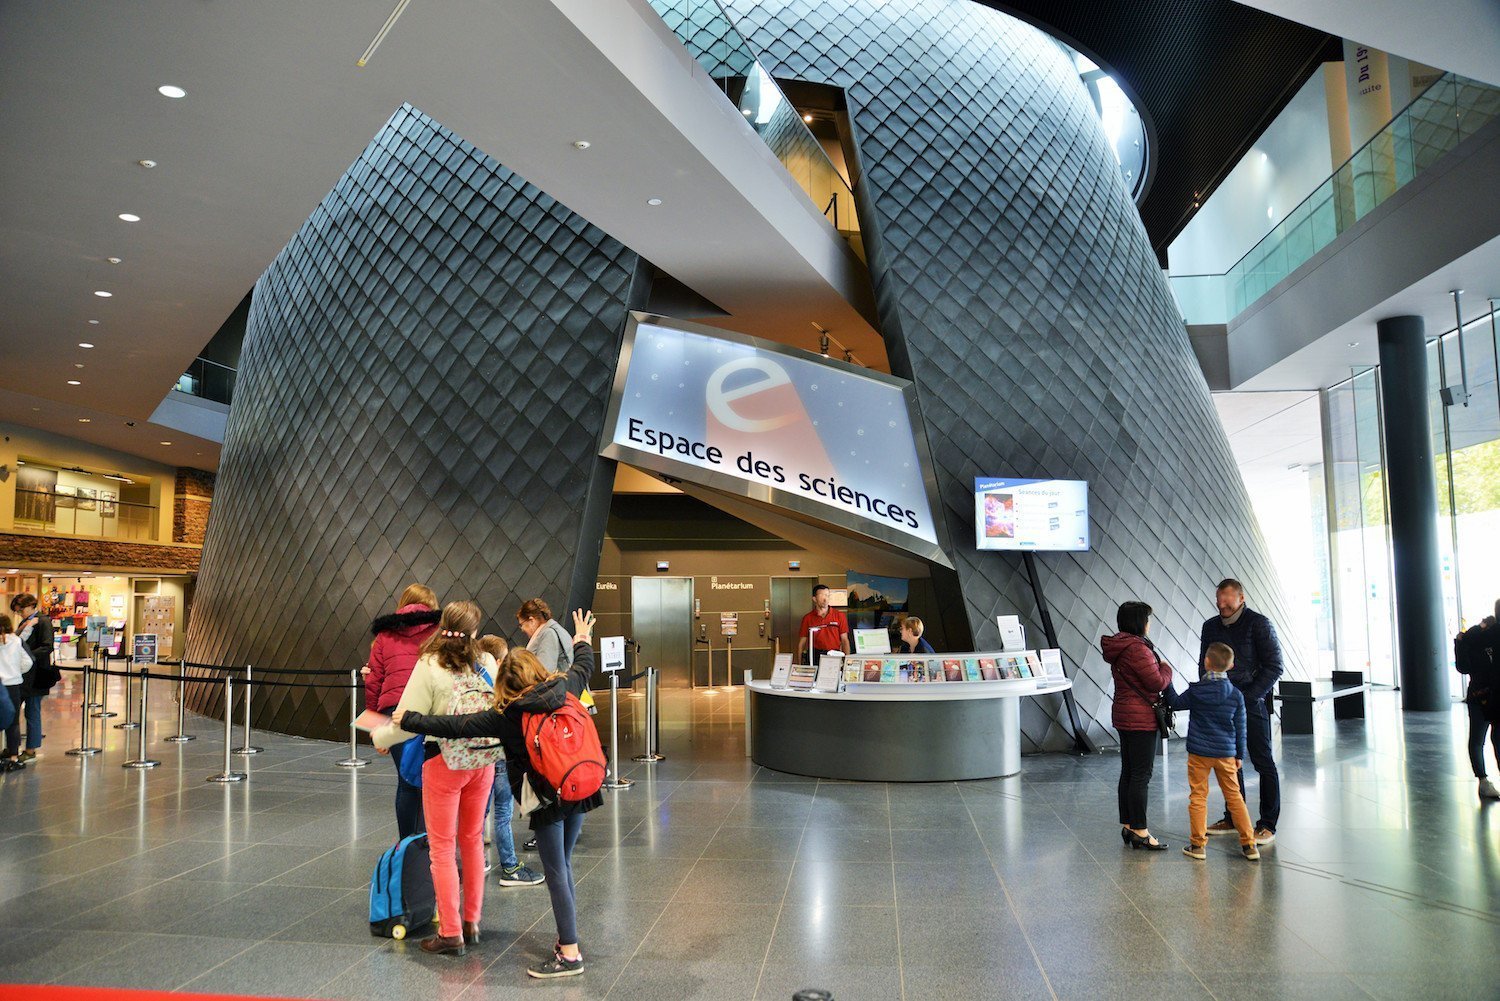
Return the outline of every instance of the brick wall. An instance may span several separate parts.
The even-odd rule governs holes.
[[[214,473],[196,469],[183,467],[177,468],[173,496],[173,518],[172,541],[202,546],[204,540],[216,477]]]
[[[20,533],[0,533],[0,559],[12,564],[181,572],[197,573],[202,551],[198,548],[58,537]]]

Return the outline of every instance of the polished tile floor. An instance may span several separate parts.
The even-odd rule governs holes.
[[[1118,757],[1027,756],[1022,777],[975,783],[909,786],[820,782],[758,769],[743,756],[743,698],[677,692],[663,698],[664,762],[627,768],[637,783],[590,816],[579,849],[582,936],[589,970],[575,981],[529,982],[522,967],[547,952],[554,937],[544,888],[489,889],[482,945],[462,959],[426,957],[408,943],[371,938],[365,921],[368,877],[375,856],[394,840],[389,762],[350,772],[334,766],[347,747],[258,732],[247,784],[211,786],[223,749],[217,724],[189,716],[192,744],[168,744],[170,705],[151,726],[150,752],[164,763],[152,772],[125,771],[124,731],[104,729],[106,753],[85,762],[62,754],[78,741],[77,691],[67,687],[49,701],[46,753],[38,766],[0,779],[0,980],[330,998],[484,1001],[540,991],[562,998],[787,1000],[801,987],[824,987],[840,1001],[1031,998],[1500,998],[1500,804],[1479,805],[1463,754],[1460,713],[1402,717],[1392,694],[1373,695],[1367,722],[1320,721],[1320,736],[1281,738],[1285,803],[1279,842],[1254,866],[1217,838],[1206,865],[1180,856],[1186,828],[1184,754],[1177,743],[1152,788],[1153,830],[1173,847],[1158,855],[1122,849],[1113,810]],[[639,750],[634,699],[623,699],[624,747]]]

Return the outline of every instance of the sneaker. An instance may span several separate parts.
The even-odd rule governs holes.
[[[1227,819],[1223,819],[1210,825],[1206,829],[1208,835],[1224,835],[1236,833],[1236,829],[1232,821]]]
[[[1191,858],[1201,861],[1206,859],[1206,851],[1204,846],[1197,846],[1189,844],[1184,846],[1183,850],[1183,854]]]
[[[1478,794],[1480,799],[1485,799],[1500,800],[1500,790],[1487,778],[1480,778],[1478,788]]]
[[[0,763],[0,773],[8,773],[25,769],[25,763],[13,758],[9,758]]]
[[[1260,852],[1254,843],[1249,845],[1242,845],[1241,849],[1243,857],[1249,861],[1259,861],[1261,857]]]
[[[484,873],[488,874],[492,871],[494,864],[487,856],[484,863]]]
[[[537,839],[534,837],[526,841],[522,846],[523,850],[533,852],[537,850]]]
[[[18,761],[23,764],[35,760],[39,755],[38,749],[29,748],[22,751],[18,757]]]
[[[1256,845],[1261,846],[1266,846],[1270,845],[1275,841],[1276,835],[1274,831],[1264,827],[1256,828],[1254,836]]]
[[[535,885],[543,882],[545,877],[540,873],[536,872],[523,864],[519,864],[513,868],[502,868],[497,881],[498,885],[507,887]]]
[[[534,978],[543,979],[557,978],[581,974],[584,970],[584,962],[582,957],[571,961],[556,953],[552,957],[527,969],[528,975]]]

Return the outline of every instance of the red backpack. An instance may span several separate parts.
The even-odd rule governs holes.
[[[594,722],[576,696],[568,692],[564,705],[553,712],[523,713],[522,724],[531,767],[564,803],[586,800],[600,790],[607,773],[602,747]]]

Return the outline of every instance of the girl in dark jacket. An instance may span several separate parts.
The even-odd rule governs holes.
[[[402,591],[396,612],[376,618],[372,624],[373,641],[367,663],[363,671],[367,708],[388,715],[398,704],[423,646],[436,629],[440,618],[439,603],[433,591],[424,585],[412,583]],[[414,741],[391,748],[390,753],[397,770],[395,808],[399,839],[424,831],[421,787],[407,782],[400,774],[403,753],[422,754],[421,743]]]
[[[522,783],[527,781],[542,804],[529,815],[544,868],[559,938],[552,958],[528,968],[528,975],[541,979],[576,975],[584,969],[577,931],[576,893],[571,864],[573,850],[581,832],[584,814],[604,804],[599,792],[579,803],[556,800],[554,791],[533,772],[523,733],[523,714],[553,712],[564,704],[567,694],[578,696],[587,686],[594,669],[591,634],[595,619],[591,612],[574,611],[573,662],[567,673],[553,673],[526,649],[512,649],[498,667],[495,682],[496,708],[463,716],[425,716],[409,711],[394,720],[404,731],[441,737],[498,737],[504,748],[509,782],[516,802],[522,801]]]
[[[1167,847],[1151,836],[1147,821],[1148,788],[1153,773],[1157,739],[1156,717],[1151,705],[1161,692],[1171,687],[1173,670],[1156,655],[1153,644],[1147,638],[1152,608],[1143,602],[1127,601],[1117,611],[1117,633],[1100,640],[1103,657],[1111,666],[1115,689],[1111,722],[1119,733],[1121,753],[1121,772],[1118,785],[1118,799],[1122,841],[1134,849],[1163,850]]]

